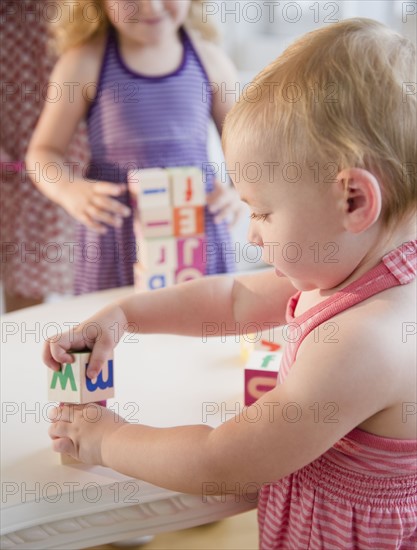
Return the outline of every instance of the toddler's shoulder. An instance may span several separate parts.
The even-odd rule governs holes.
[[[308,354],[313,353],[335,358],[340,357],[342,362],[346,362],[350,369],[362,369],[365,361],[368,373],[373,371],[380,376],[390,376],[398,374],[398,365],[402,363],[404,372],[415,363],[415,329],[414,340],[411,336],[413,322],[415,318],[416,286],[414,282],[407,285],[396,286],[373,296],[362,302],[335,315],[320,325],[306,337],[300,347],[300,352]]]

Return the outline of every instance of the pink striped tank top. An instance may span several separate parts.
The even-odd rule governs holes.
[[[344,437],[319,458],[291,475],[262,488],[258,506],[260,533],[260,545],[262,549],[313,550],[386,550],[390,549],[417,550],[417,440],[403,440],[380,437],[356,428]],[[289,300],[287,309],[288,341],[279,373],[279,383],[283,382],[296,358],[297,351],[304,338],[314,329],[335,315],[377,293],[394,286],[411,282],[417,275],[417,241],[410,241],[384,256],[378,265],[360,278],[299,316],[294,318],[294,312],[300,296],[300,291]]]

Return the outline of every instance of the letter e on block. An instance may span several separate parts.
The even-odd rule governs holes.
[[[191,206],[187,207],[174,207],[174,235],[178,237],[195,235],[204,233],[205,228],[204,223],[204,207],[200,206]]]

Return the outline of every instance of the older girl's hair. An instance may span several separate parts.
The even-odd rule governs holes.
[[[312,181],[334,181],[339,170],[352,167],[363,168],[373,173],[381,183],[383,198],[382,221],[386,226],[401,219],[417,207],[417,99],[415,79],[416,69],[415,47],[410,41],[376,21],[358,18],[342,21],[307,34],[293,44],[275,61],[267,67],[245,88],[239,100],[227,116],[223,131],[223,148],[243,146],[246,151],[261,151],[269,161],[286,161],[309,173]]]
[[[62,8],[60,18],[51,24],[52,42],[52,48],[59,54],[63,53],[73,47],[81,45],[96,37],[105,33],[109,27],[110,23],[105,11],[102,0],[79,0],[71,2],[65,0],[65,4]],[[206,0],[191,0],[190,8],[187,19],[185,23],[187,27],[198,32],[205,40],[218,41],[218,34],[216,26],[203,17],[203,5]]]

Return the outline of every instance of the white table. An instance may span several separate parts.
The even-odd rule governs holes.
[[[23,310],[3,316],[1,346],[1,389],[2,407],[1,430],[1,477],[2,491],[1,549],[74,549],[112,542],[132,537],[185,528],[217,520],[256,507],[252,499],[196,496],[172,492],[120,474],[110,469],[83,465],[61,465],[57,454],[52,452],[48,435],[48,412],[46,369],[41,360],[41,350],[44,337],[83,320],[111,301],[132,293],[131,287],[102,292]],[[239,346],[234,337],[209,339],[159,335],[127,335],[115,350],[115,380],[116,398],[108,403],[121,415],[131,420],[159,427],[206,422],[211,425],[216,425],[241,407],[243,395],[243,371],[239,356]]]

